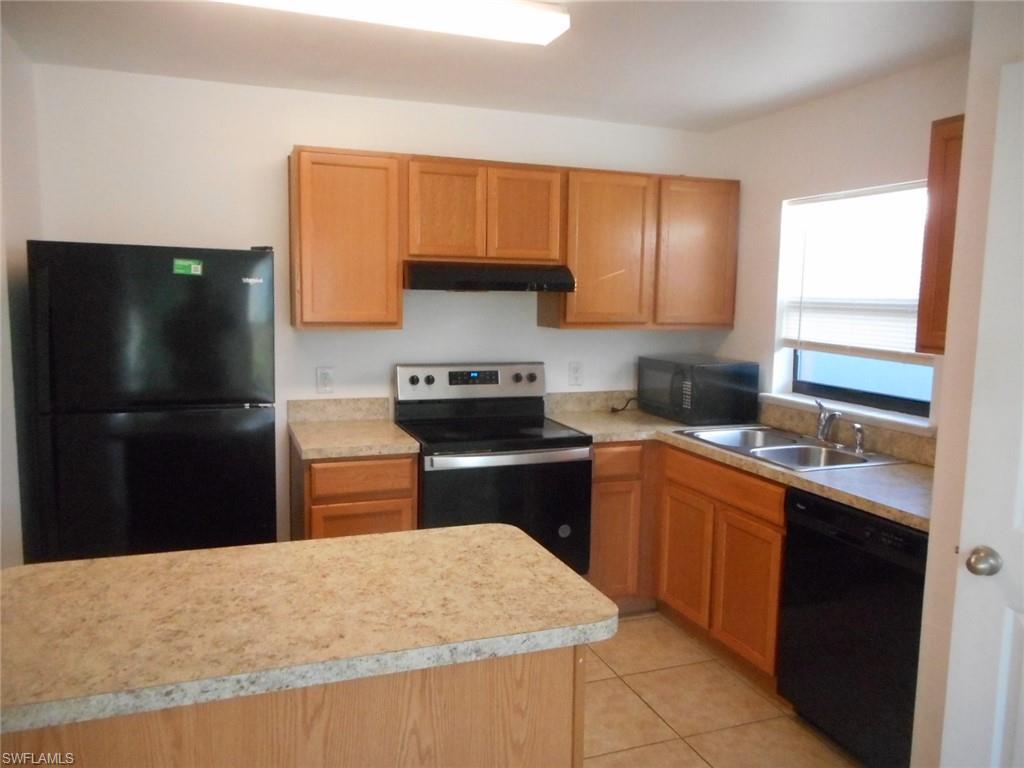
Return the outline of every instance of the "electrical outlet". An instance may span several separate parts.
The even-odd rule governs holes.
[[[568,382],[570,386],[577,387],[582,387],[584,382],[583,377],[583,363],[580,361],[570,361],[568,365]]]
[[[317,393],[325,394],[334,392],[334,368],[329,366],[316,367],[316,389]]]

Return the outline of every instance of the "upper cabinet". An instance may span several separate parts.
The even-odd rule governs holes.
[[[427,257],[453,259],[514,261],[532,263],[559,262],[561,258],[562,206],[562,172],[557,170],[488,166],[465,162],[439,162],[415,160],[410,163],[409,200],[409,255],[414,258]]]
[[[577,290],[565,296],[541,294],[538,298],[538,323],[556,327],[613,327],[659,329],[731,327],[734,313],[738,233],[739,182],[726,180],[569,171],[567,263],[577,280]]]
[[[660,213],[654,322],[660,324],[727,326],[733,323],[736,276],[739,182],[710,179],[662,178],[660,188]]]
[[[486,211],[487,177],[486,168],[468,163],[427,162],[414,160],[409,164],[409,251],[412,256],[484,257],[486,253]]]
[[[918,352],[940,353],[944,350],[959,181],[964,115],[937,120],[932,125],[928,177],[928,210],[924,237],[916,348]]]
[[[576,291],[565,296],[565,324],[601,324],[622,325],[647,323],[650,319],[654,287],[654,267],[657,225],[657,179],[651,176],[596,172],[570,171],[569,178],[567,264],[576,279]]]
[[[292,293],[292,323],[299,327],[343,326],[396,327],[401,326],[401,289],[400,256],[403,250],[404,216],[403,198],[405,162],[400,156],[362,154],[298,148],[290,156],[290,234]]]

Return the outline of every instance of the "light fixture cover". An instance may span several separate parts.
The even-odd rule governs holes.
[[[570,15],[560,7],[527,0],[214,0],[223,3],[256,7],[376,24],[512,42],[546,45],[570,28]]]

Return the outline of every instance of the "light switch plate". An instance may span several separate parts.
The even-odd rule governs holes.
[[[315,368],[316,374],[316,392],[322,394],[334,393],[334,368],[331,366],[321,366]]]

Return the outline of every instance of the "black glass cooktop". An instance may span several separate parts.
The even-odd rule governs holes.
[[[479,418],[430,420],[411,422],[399,422],[398,425],[421,443],[423,454],[490,452],[546,449],[589,445],[593,442],[590,436],[545,417],[522,417],[518,418]]]

